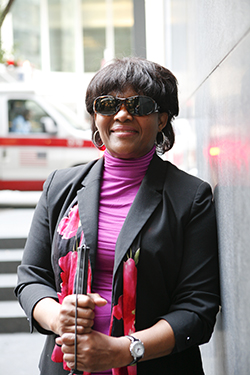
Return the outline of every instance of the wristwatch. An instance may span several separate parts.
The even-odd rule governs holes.
[[[130,366],[136,364],[139,360],[143,358],[145,349],[143,344],[142,341],[130,335],[126,335],[125,337],[127,337],[131,342],[130,347],[130,351],[131,355],[134,359],[133,360],[128,366]]]

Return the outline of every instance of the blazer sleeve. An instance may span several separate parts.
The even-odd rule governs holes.
[[[46,334],[50,333],[39,326],[37,322],[33,318],[33,310],[36,304],[43,298],[48,297],[58,300],[55,286],[54,277],[51,261],[51,252],[52,234],[50,233],[49,220],[49,209],[47,201],[49,187],[54,176],[55,172],[53,172],[45,182],[43,191],[41,197],[35,210],[29,234],[26,243],[23,257],[21,265],[18,268],[18,283],[15,289],[15,293],[18,298],[20,304],[27,316],[30,326],[30,331],[33,332],[33,326],[35,326],[39,332]]]
[[[162,317],[168,321],[174,331],[176,342],[174,352],[179,352],[192,346],[208,342],[212,334],[219,306],[219,273],[218,256],[217,231],[214,202],[213,203],[211,188],[206,182],[201,182],[198,187],[191,208],[184,226],[183,256],[175,289],[172,295],[172,302],[168,314]]]

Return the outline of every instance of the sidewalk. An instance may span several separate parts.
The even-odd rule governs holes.
[[[16,333],[14,334],[0,334],[0,364],[1,374],[16,375],[39,375],[38,365],[40,356],[45,338],[43,335],[36,333],[31,334],[27,333]]]

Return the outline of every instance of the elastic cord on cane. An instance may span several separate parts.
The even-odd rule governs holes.
[[[84,244],[84,245],[79,247],[78,250],[78,262],[77,267],[76,284],[75,293],[76,297],[75,306],[75,333],[74,344],[75,348],[74,355],[74,369],[71,370],[70,375],[78,374],[82,374],[82,371],[78,371],[77,368],[77,320],[78,314],[77,310],[78,306],[78,294],[86,294],[87,292],[87,276],[88,258],[88,254],[89,248]]]
[[[75,371],[77,368],[77,320],[78,312],[77,314],[78,300],[78,294],[76,291],[76,295],[75,310],[75,340],[74,338],[75,342],[75,362],[74,360],[75,364]]]
[[[78,313],[77,315],[78,299],[78,294],[77,289],[76,287],[76,292],[75,309],[75,332],[74,345],[75,349],[74,354],[74,369],[71,369],[69,375],[73,375],[79,373],[77,370],[77,319]]]

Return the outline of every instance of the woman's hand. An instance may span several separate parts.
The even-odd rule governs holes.
[[[80,334],[87,333],[91,332],[91,328],[94,323],[94,311],[95,306],[103,306],[108,302],[97,294],[89,294],[87,295],[78,295],[77,310],[77,333]],[[57,333],[61,336],[65,333],[75,333],[75,315],[76,295],[70,295],[65,297],[61,306],[58,322]]]
[[[113,365],[115,354],[119,352],[117,345],[121,339],[114,338],[92,330],[91,328],[94,323],[94,311],[95,306],[104,306],[107,302],[97,294],[91,294],[87,295],[78,295],[77,340],[77,366],[78,370],[94,372],[95,371],[109,369],[111,365]],[[64,360],[70,368],[74,368],[75,320],[75,295],[65,297],[62,305],[60,315],[60,337],[56,339],[56,343],[62,346],[62,351],[64,354]],[[129,349],[128,352],[128,360],[125,359],[124,365],[128,363],[130,359]],[[125,345],[129,347],[129,341],[125,338]]]
[[[77,362],[76,366],[78,370],[90,372],[104,371],[108,369],[126,366],[133,360],[129,350],[130,344],[130,340],[124,336],[120,337],[115,337],[107,336],[99,332],[90,329],[90,333],[77,335]],[[133,333],[133,336],[139,339],[143,342],[145,349],[144,357],[140,360],[142,361],[152,359],[167,355],[171,353],[175,345],[175,339],[173,331],[168,322],[162,319],[153,326],[147,329]],[[62,351],[64,354],[64,360],[67,364],[69,368],[75,368],[74,359],[75,361],[74,354],[75,348],[74,344],[75,336],[73,333],[66,333],[56,340],[58,344],[62,345]]]
[[[39,323],[41,327],[49,331],[51,331],[60,336],[66,333],[75,333],[75,305],[76,299],[75,295],[70,295],[64,298],[62,305],[61,306],[58,302],[51,298],[45,298],[39,301],[34,308],[33,313],[34,319]],[[78,306],[77,313],[78,317],[77,322],[77,333],[85,333],[90,332],[92,325],[93,327],[94,311],[95,306],[104,306],[107,302],[97,294],[91,294],[87,295],[78,295]]]
[[[129,349],[130,341],[125,337],[111,337],[91,329],[90,333],[77,335],[77,362],[76,366],[78,370],[90,372],[104,371],[113,367],[122,367],[128,365],[132,360],[132,358]],[[71,333],[66,333],[56,340],[58,344],[62,345],[61,349],[64,354],[63,358],[69,368],[75,368],[74,360],[75,360],[74,354],[75,348],[74,343],[75,335]]]

